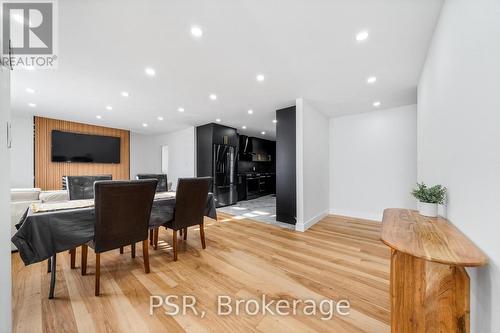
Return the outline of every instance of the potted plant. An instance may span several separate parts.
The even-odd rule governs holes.
[[[436,185],[431,187],[427,187],[427,185],[423,183],[418,183],[411,193],[418,201],[418,208],[419,214],[424,216],[431,217],[436,217],[438,212],[438,204],[443,204],[445,199],[446,192],[446,188],[441,185]]]

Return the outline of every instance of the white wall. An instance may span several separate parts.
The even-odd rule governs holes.
[[[131,163],[130,167],[131,178],[135,178],[138,173],[160,173],[162,165],[161,154],[163,145],[168,145],[169,155],[169,166],[168,181],[173,183],[173,189],[176,188],[178,178],[195,176],[195,127],[190,127],[183,130],[157,135],[148,136],[135,133],[131,133]]]
[[[427,58],[418,88],[418,179],[431,184],[441,183],[448,188],[447,218],[490,256],[490,263],[486,268],[470,270],[472,295],[471,302],[471,331],[480,333],[497,332],[500,326],[500,222],[500,214],[498,208],[500,196],[500,0],[447,0],[444,5]]]
[[[330,121],[330,213],[368,219],[381,220],[384,209],[392,207],[409,208],[415,208],[415,201],[409,193],[416,182],[416,104],[402,107],[333,118]]]
[[[296,100],[296,111],[297,175],[297,219],[296,230],[300,231],[304,231],[327,215],[329,210],[329,121],[328,117],[316,109],[307,99],[300,98]]]
[[[10,173],[11,177],[11,187],[16,188],[29,188],[33,187],[34,183],[34,131],[33,116],[24,116],[20,115],[16,116],[12,115],[12,138],[11,161],[11,169]]]
[[[131,132],[130,135],[130,175],[131,179],[135,179],[136,175],[142,173],[161,173],[161,161],[158,156],[161,156],[161,152],[156,152],[157,148],[155,142],[155,137],[150,135],[144,135]]]
[[[7,124],[10,120],[10,74],[9,70],[0,65],[0,162],[0,199],[0,299],[0,332],[11,332],[11,256],[10,237],[11,233],[10,212],[10,184],[9,180],[10,168],[10,154],[7,145]]]
[[[190,128],[161,135],[155,137],[156,145],[156,150],[158,154],[159,166],[161,171],[161,147],[164,145],[168,145],[169,156],[168,159],[168,167],[169,171],[168,178],[173,184],[173,189],[176,189],[178,178],[189,177],[195,177],[195,156],[196,152],[195,135],[195,127],[188,127]]]

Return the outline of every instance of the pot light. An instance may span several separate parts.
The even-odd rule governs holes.
[[[209,97],[211,100],[216,100],[217,99],[217,95],[213,94],[210,94]]]
[[[253,109],[252,111],[251,109],[246,112],[249,114],[253,114]]]
[[[102,119],[102,116],[98,115],[95,117],[98,119]]]
[[[178,112],[182,112],[181,113],[185,111],[184,108],[180,107],[178,108]]]
[[[121,96],[125,97],[129,97],[130,96],[129,92],[123,91],[122,93],[121,91]]]
[[[248,128],[244,125],[240,128],[244,129]]]
[[[222,119],[218,118],[217,117],[216,122],[221,122],[221,120]]]
[[[152,68],[149,67],[145,68],[145,73],[149,76],[155,76],[156,74],[155,70]]]
[[[112,106],[108,105],[106,106],[106,110],[110,111],[114,108]]]
[[[203,33],[203,30],[198,26],[192,26],[191,28],[191,32],[192,36],[197,37],[195,38],[199,38],[202,37]]]
[[[366,81],[369,84],[374,84],[377,80],[378,79],[374,76],[370,76],[372,77],[368,77]]]
[[[264,131],[262,131],[261,134],[264,135],[267,133]]]
[[[378,107],[381,106],[381,102],[379,101],[375,101],[373,104],[374,107]]]
[[[365,41],[369,36],[369,35],[368,31],[361,31],[356,34],[356,40],[359,42]]]
[[[29,93],[35,93],[35,90],[31,88],[26,88],[26,91]]]
[[[28,107],[29,106],[33,108],[35,108],[37,105],[34,103],[28,103]]]
[[[264,81],[265,79],[265,78],[263,74],[259,74],[256,76],[256,80],[260,82]]]
[[[163,121],[165,119],[161,116],[160,116],[156,118],[160,121]]]
[[[272,122],[275,124],[278,122],[275,118]]]
[[[142,126],[144,127],[148,127],[148,124],[147,123],[143,123]]]

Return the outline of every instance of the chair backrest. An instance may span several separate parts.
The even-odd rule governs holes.
[[[174,215],[174,219],[172,226],[176,231],[186,227],[201,224],[203,221],[204,213],[207,206],[207,202],[209,189],[209,185],[211,181],[212,177],[202,177],[198,178],[179,178],[176,193],[176,201]]]
[[[156,192],[164,192],[168,191],[168,185],[167,174],[138,174],[135,179],[154,179],[158,180],[158,183],[157,187]]]
[[[96,252],[103,252],[145,240],[148,236],[149,221],[157,183],[157,180],[134,180],[130,181],[97,181],[95,184],[95,237],[94,239]]]
[[[66,184],[68,191],[70,200],[94,199],[94,183],[97,181],[108,180],[112,180],[112,175],[101,175],[97,176],[66,176]]]

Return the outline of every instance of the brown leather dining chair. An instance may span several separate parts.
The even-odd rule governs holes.
[[[157,180],[136,180],[132,181],[99,181],[95,183],[95,230],[94,241],[82,246],[82,275],[86,275],[88,246],[92,247],[96,253],[95,284],[95,295],[99,297],[100,289],[100,254],[105,252],[142,241],[143,256],[145,273],[149,273],[148,228],[152,205],[157,184]]]
[[[173,230],[173,249],[174,261],[177,261],[177,231],[184,230],[184,240],[187,240],[187,228],[193,226],[199,226],[202,248],[205,249],[206,247],[204,231],[204,217],[207,201],[211,177],[201,177],[197,178],[179,178],[176,193],[176,200],[173,220],[163,225]],[[155,237],[155,249],[157,246],[158,237]]]

